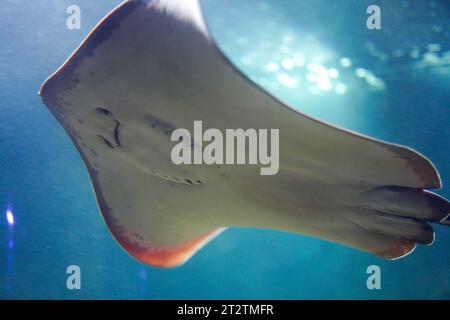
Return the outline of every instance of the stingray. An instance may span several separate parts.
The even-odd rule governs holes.
[[[149,1],[125,1],[103,19],[65,63],[43,85],[40,94],[45,104],[70,137],[79,152],[89,174],[100,211],[111,234],[129,255],[146,264],[159,267],[173,267],[183,264],[201,248],[228,227],[246,227],[277,230],[313,237],[340,244],[387,259],[399,258],[413,251],[417,244],[430,244],[435,240],[431,223],[448,224],[449,201],[425,189],[441,188],[441,180],[433,164],[421,154],[409,148],[376,140],[318,121],[286,105],[258,86],[232,65],[218,48],[207,27],[198,0],[153,0]],[[192,128],[195,120],[202,120],[204,128],[231,128],[279,128],[279,172],[275,175],[259,175],[259,166],[249,165],[175,165],[170,158],[172,148],[171,133],[177,128]]]

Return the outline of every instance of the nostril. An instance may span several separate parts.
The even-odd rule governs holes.
[[[96,110],[101,113],[105,115],[111,115],[112,113],[107,109],[99,107],[97,107]]]

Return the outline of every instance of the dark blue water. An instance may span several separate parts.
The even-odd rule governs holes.
[[[182,267],[166,270],[147,267],[130,258],[111,238],[98,211],[88,178],[78,154],[61,128],[43,105],[37,94],[41,84],[72,52],[101,18],[121,0],[90,1],[86,0],[29,1],[2,0],[0,12],[0,298],[268,298],[309,299],[450,298],[450,229],[436,226],[436,243],[429,247],[418,247],[414,253],[399,261],[385,261],[344,247],[305,237],[278,232],[230,229],[209,244]],[[209,24],[219,44],[232,60],[254,80],[281,99],[307,113],[336,124],[382,139],[407,145],[420,151],[432,160],[440,171],[444,186],[438,193],[450,198],[450,28],[450,4],[446,1],[377,1],[382,9],[382,30],[369,30],[365,27],[367,0],[354,1],[204,0],[204,10]],[[371,291],[366,288],[366,267],[373,264],[380,265],[382,273],[382,290]],[[82,12],[82,30],[66,29],[66,7],[71,4],[80,5]],[[66,267],[73,264],[81,266],[82,289],[71,291],[66,288]],[[14,214],[15,224],[9,227],[5,216],[8,209]],[[323,72],[325,67],[328,75],[314,81],[313,70]]]

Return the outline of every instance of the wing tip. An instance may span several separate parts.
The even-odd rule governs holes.
[[[139,247],[137,251],[133,244],[130,248],[129,243],[123,246],[128,253],[140,262],[154,267],[163,268],[174,268],[182,265],[209,242],[223,232],[226,228],[219,228],[209,232],[208,232],[192,240],[180,244],[176,246],[164,248],[146,248],[142,251]]]
[[[71,75],[76,66],[83,58],[92,54],[92,52],[106,40],[114,30],[120,26],[120,21],[134,10],[138,6],[143,4],[147,1],[139,0],[124,0],[107,14],[88,34],[77,48],[55,72],[47,78],[39,89],[38,94],[43,99],[45,104],[55,99],[53,92],[54,90],[49,89],[52,83],[56,83],[65,74]]]
[[[159,268],[174,268],[182,265],[209,242],[227,229],[225,228],[218,228],[193,239],[171,247],[149,247],[134,241],[132,241],[126,236],[122,226],[121,228],[109,227],[114,237],[117,241],[128,254],[141,263]]]

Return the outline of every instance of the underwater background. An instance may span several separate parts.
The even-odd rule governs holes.
[[[341,246],[310,238],[279,232],[231,228],[207,245],[182,267],[164,270],[144,266],[128,256],[110,236],[98,210],[88,177],[78,153],[63,130],[43,104],[37,93],[42,83],[67,59],[89,32],[121,0],[2,0],[0,14],[0,299],[11,299],[329,299],[450,299],[450,228],[435,225],[436,241],[431,247],[419,246],[411,255],[396,261],[387,261]],[[436,192],[450,199],[450,1],[353,0],[202,0],[204,14],[219,45],[231,60],[252,79],[282,100],[309,115],[374,137],[414,148],[431,159],[440,172],[444,187]],[[378,4],[382,13],[382,30],[366,29],[367,6]],[[70,30],[66,27],[67,7],[73,3],[81,8],[81,30]],[[66,269],[70,264],[81,267],[81,290],[68,290]],[[381,269],[382,290],[367,290],[368,265],[378,265]]]

